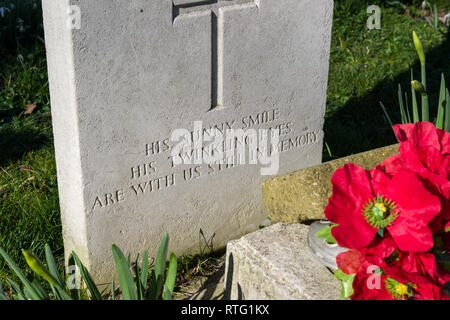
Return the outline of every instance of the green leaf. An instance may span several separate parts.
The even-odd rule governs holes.
[[[316,237],[325,239],[328,242],[326,243],[335,244],[337,243],[331,233],[331,229],[338,225],[330,225],[332,226],[327,226],[319,230],[318,231],[315,235]]]
[[[165,285],[164,284],[163,299],[165,300],[171,300],[172,299],[172,295],[175,285],[177,270],[177,259],[174,253],[170,253],[170,260],[168,269],[167,274]],[[169,298],[166,293],[167,289],[169,291],[170,295],[170,299]]]
[[[450,132],[450,94],[448,89],[446,89],[446,104],[445,121],[445,131]]]
[[[9,300],[6,296],[4,292],[3,287],[1,281],[0,282],[0,300]]]
[[[89,272],[84,266],[79,258],[74,251],[70,256],[74,259],[77,266],[80,271],[82,277],[90,293],[92,301],[93,300],[101,300],[103,299]]]
[[[6,281],[8,284],[14,291],[21,301],[22,300],[35,300],[30,293],[26,294],[25,293],[16,282],[8,278],[7,277]]]
[[[439,28],[439,16],[437,6],[435,3],[433,7],[434,23],[434,28]]]
[[[137,289],[132,275],[129,266],[128,259],[124,256],[122,252],[116,245],[112,245],[112,249],[117,271],[119,280],[120,286],[124,300],[137,300]]]
[[[394,125],[388,113],[386,108],[382,102],[380,102],[380,105],[389,123],[391,127],[391,129]]]
[[[149,272],[149,265],[148,252],[146,251],[144,251],[142,259],[141,278],[140,276],[142,286],[144,289],[144,291],[147,287],[148,278]]]
[[[49,300],[50,298],[50,297],[46,291],[44,289],[37,281],[35,278],[34,281],[32,283],[33,288],[39,292],[42,297],[44,297],[45,300]]]
[[[438,110],[436,124],[436,128],[443,130],[444,128],[444,116],[445,112],[446,92],[445,79],[444,74],[442,74],[441,79],[441,84],[439,98]]]
[[[426,56],[421,42],[415,31],[413,31],[413,36],[414,44],[420,60],[421,65],[421,69],[422,83],[424,91],[426,92],[427,85],[426,68]],[[428,97],[427,95],[422,93],[422,121],[429,121],[429,106]]]
[[[140,279],[139,264],[139,253],[134,264],[135,276],[136,274],[135,282],[137,289],[137,300],[143,300],[144,298],[145,291],[143,287]]]
[[[55,261],[52,251],[49,245],[47,243],[45,246],[45,252],[47,264],[50,274],[57,280],[58,284],[62,287],[64,287],[64,284],[62,280]]]
[[[435,27],[433,23],[429,18],[425,16],[426,17],[424,17],[428,24],[433,28]]]
[[[9,300],[6,296],[4,292],[3,287],[1,281],[0,282],[0,301],[3,301],[1,300],[5,301]]]
[[[413,115],[413,119],[414,123],[416,123],[420,121],[419,111],[418,109],[418,105],[417,101],[416,92],[413,86],[411,84],[412,97]],[[411,69],[411,82],[415,81],[414,80],[413,75],[413,69]]]
[[[404,106],[402,90],[400,83],[398,86],[398,95],[399,105],[400,109],[401,117],[402,124],[404,124],[408,123],[408,121],[405,110]]]
[[[151,282],[150,293],[149,297],[151,300],[155,300],[160,297],[164,281],[164,275],[165,271],[168,248],[169,237],[167,233],[163,237],[160,246],[153,271],[152,284]]]
[[[112,279],[111,292],[111,299],[114,300],[116,299],[115,290],[115,280],[113,275]]]
[[[407,119],[407,123],[412,123],[410,114],[409,109],[409,105],[408,96],[406,92],[404,93],[405,101],[405,106]]]
[[[43,278],[52,285],[57,286],[58,286],[58,282],[57,281],[50,273],[39,258],[33,254],[33,253],[26,250],[22,249],[22,252],[28,265],[35,273]]]
[[[164,290],[162,298],[164,300],[171,300],[173,299],[172,294],[168,288],[166,287],[164,287]]]
[[[417,35],[415,31],[413,31],[413,37],[414,45],[415,47],[420,60],[420,62],[422,66],[425,65],[426,61],[425,53],[423,48],[422,43]]]
[[[342,299],[346,299],[350,298],[353,294],[354,293],[353,286],[353,282],[356,275],[357,274],[348,275],[341,271],[342,270],[337,270],[334,275],[336,278],[342,281],[341,298]]]
[[[384,237],[384,230],[385,229],[381,228],[377,230],[377,234],[382,238]]]
[[[28,290],[31,299],[36,300],[41,300],[45,297],[40,296],[39,292],[38,292],[32,287],[31,283],[25,275],[15,263],[11,257],[0,247],[0,254],[5,260],[9,266],[14,272],[21,281],[26,289]]]

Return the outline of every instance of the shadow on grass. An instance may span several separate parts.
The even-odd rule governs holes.
[[[0,115],[0,166],[4,166],[11,162],[22,158],[28,152],[40,149],[51,142],[49,136],[42,127],[35,122],[38,122],[34,118],[15,120],[18,112],[13,110],[7,112],[3,111]]]
[[[382,112],[379,102],[382,101],[387,108],[394,124],[400,123],[400,118],[397,92],[399,82],[402,86],[403,92],[407,92],[409,100],[411,96],[410,86],[411,76],[410,70],[397,75],[393,80],[387,79],[381,81],[365,96],[351,98],[343,107],[326,117],[324,126],[325,140],[331,150],[331,158],[325,145],[324,148],[323,161],[342,157],[353,154],[396,143],[395,137]],[[435,118],[441,77],[441,73],[445,74],[448,87],[450,83],[450,32],[442,45],[427,52],[427,83],[430,96],[430,105],[431,119]],[[420,65],[418,60],[413,66],[415,80],[420,80]],[[421,109],[420,97],[418,95],[419,113]]]

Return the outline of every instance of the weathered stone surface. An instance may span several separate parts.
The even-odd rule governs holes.
[[[323,212],[325,207],[332,192],[331,178],[335,170],[348,163],[354,163],[366,169],[371,169],[390,156],[398,153],[398,145],[393,145],[335,160],[289,174],[271,178],[263,182],[262,187],[263,199],[268,213],[268,217],[274,222],[278,222],[295,223],[324,218]]]
[[[213,237],[215,248],[224,247],[227,241],[257,229],[266,216],[261,195],[260,185],[264,178],[259,170],[267,165],[232,165],[195,163],[175,166],[173,153],[180,139],[169,139],[176,129],[183,129],[187,137],[203,131],[194,129],[194,122],[202,121],[202,128],[235,129],[277,129],[280,134],[280,149],[279,175],[320,163],[321,159],[333,7],[333,0],[222,0],[214,1],[168,0],[43,0],[43,8],[59,191],[66,254],[75,250],[98,282],[109,283],[113,272],[111,246],[114,242],[126,253],[136,254],[147,249],[152,256],[156,251],[162,236],[166,231],[171,236],[170,247],[177,255],[198,251],[198,236],[201,228],[207,239]]]
[[[289,224],[279,223],[245,236],[238,240],[229,242],[227,248],[227,257],[225,273],[225,299],[251,300],[256,299],[279,300],[340,300],[341,284],[328,269],[319,262],[312,254],[307,244],[308,226],[300,224]]]

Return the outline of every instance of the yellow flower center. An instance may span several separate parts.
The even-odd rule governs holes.
[[[395,288],[395,291],[398,296],[403,296],[407,294],[408,294],[408,287],[405,285],[401,283],[398,283]]]
[[[396,204],[392,200],[388,199],[381,195],[378,195],[376,198],[370,199],[365,203],[363,207],[362,212],[367,222],[372,226],[377,229],[382,229],[392,224],[398,215],[397,208]]]
[[[387,290],[392,296],[394,298],[400,300],[404,300],[408,298],[413,296],[413,289],[417,289],[417,286],[411,283],[404,284],[397,281],[392,278],[388,277],[385,281],[385,286]]]
[[[384,203],[375,203],[373,208],[372,210],[375,215],[383,216],[387,211],[387,209]]]

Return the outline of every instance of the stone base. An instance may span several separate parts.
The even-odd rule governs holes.
[[[248,235],[228,243],[225,276],[225,298],[234,300],[340,300],[341,284],[326,267],[321,264],[312,254],[307,244],[308,226],[300,224],[289,225],[280,223]]]

